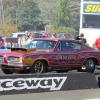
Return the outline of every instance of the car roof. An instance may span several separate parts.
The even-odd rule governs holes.
[[[72,40],[77,41],[77,40],[70,38],[34,38],[34,40],[51,40],[58,41],[61,40],[59,41],[64,40]]]
[[[13,34],[25,34],[25,32],[17,32],[15,33],[10,33]]]

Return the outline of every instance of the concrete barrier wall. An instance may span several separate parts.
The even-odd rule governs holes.
[[[65,73],[67,74],[50,74],[46,73],[44,74],[31,74],[25,75],[27,74],[23,75],[14,75],[0,76],[0,95],[18,94],[29,93],[45,92],[62,91],[73,90],[90,89],[94,89],[99,88],[94,74],[90,73],[83,73],[69,74]]]

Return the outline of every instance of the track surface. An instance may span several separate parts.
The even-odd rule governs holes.
[[[41,93],[37,93],[25,94],[11,95],[4,95],[0,96],[0,100],[100,100],[100,89],[88,89],[86,90],[78,90],[64,91],[49,92]],[[95,70],[95,71],[94,73],[96,78],[100,77],[100,72],[99,70]],[[77,71],[71,71],[68,73],[77,73]],[[4,75],[1,70],[0,71],[0,75]],[[54,71],[53,73],[55,73]]]

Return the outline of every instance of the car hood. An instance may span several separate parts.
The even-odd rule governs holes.
[[[22,56],[26,54],[28,54],[35,53],[33,54],[45,53],[54,52],[51,50],[43,50],[37,49],[37,50],[33,48],[13,48],[3,51],[1,51],[0,55],[5,55],[10,56],[8,55],[13,56]]]
[[[0,55],[8,55],[13,56],[11,55],[15,56],[13,55],[19,56],[23,56],[24,54],[36,51],[36,49],[23,48],[10,48],[12,49],[2,50],[0,51]]]

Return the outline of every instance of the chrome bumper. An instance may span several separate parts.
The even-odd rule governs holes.
[[[0,63],[0,66],[4,68],[18,68],[29,67],[27,65],[19,64],[12,64]]]

